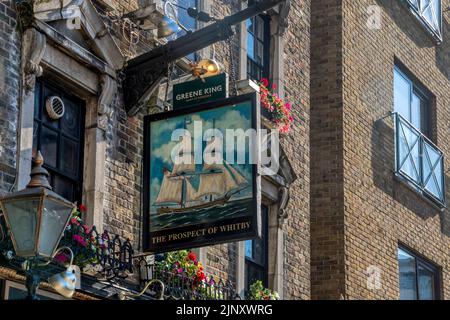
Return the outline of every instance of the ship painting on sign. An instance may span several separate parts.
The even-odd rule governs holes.
[[[186,163],[175,164],[171,172],[167,167],[163,167],[163,178],[157,199],[153,205],[157,207],[157,214],[168,214],[190,212],[195,212],[204,209],[216,207],[222,207],[230,201],[231,197],[249,186],[247,179],[237,170],[224,160],[221,164],[216,163],[208,164],[204,164],[200,170],[197,170],[194,160],[194,155],[191,151],[191,145],[190,136],[187,135],[182,137],[180,154],[183,159],[187,159]],[[223,151],[214,149],[210,147],[214,142],[214,137],[206,144],[206,150],[212,150],[211,153]],[[192,183],[193,178],[199,180],[198,189],[195,189]]]
[[[253,165],[246,161],[237,161],[239,154],[250,160],[250,148],[248,140],[244,145],[236,143],[234,149],[230,151],[226,141],[226,133],[228,129],[238,129],[247,130],[252,128],[252,105],[246,102],[239,104],[201,111],[194,114],[176,116],[172,118],[151,122],[150,135],[158,138],[151,140],[150,147],[151,161],[150,170],[149,209],[150,218],[149,223],[151,232],[156,232],[195,225],[203,225],[251,217],[254,210],[254,170]],[[221,133],[225,141],[216,140],[216,132]],[[172,135],[178,129],[180,134],[175,142]],[[194,134],[201,122],[201,131],[199,136]],[[234,156],[233,161],[227,156]]]

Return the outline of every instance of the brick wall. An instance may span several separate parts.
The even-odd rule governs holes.
[[[0,191],[9,191],[15,182],[16,166],[17,136],[19,107],[18,103],[20,80],[20,36],[16,29],[17,25],[16,14],[13,5],[13,1],[2,1],[0,4]]]
[[[438,47],[401,1],[348,1],[327,0],[315,2],[312,7],[311,136],[311,275],[312,299],[332,298],[363,299],[399,299],[397,248],[400,243],[414,250],[442,268],[443,297],[449,299],[450,234],[448,228],[448,210],[441,212],[427,202],[418,194],[394,179],[394,160],[393,121],[385,117],[393,108],[393,71],[395,61],[399,61],[435,96],[431,103],[432,138],[446,155],[445,166],[447,169],[449,145],[446,138],[448,134],[450,91],[449,37],[445,32],[448,28],[449,18],[444,13],[444,42]],[[377,5],[381,13],[381,28],[369,28],[368,23],[370,5]],[[381,289],[368,289],[368,268],[380,268]],[[443,1],[443,8],[449,7],[449,1]]]
[[[312,1],[311,8],[311,126],[310,130],[311,150],[311,181],[310,194],[311,204],[311,299],[339,299],[344,290],[344,226],[343,213],[344,208],[343,179],[343,132],[342,51],[342,1],[337,0]]]
[[[285,48],[283,58],[285,73],[285,91],[286,99],[294,104],[294,115],[296,122],[288,135],[282,139],[281,143],[298,178],[290,188],[290,201],[287,209],[289,216],[284,225],[285,239],[284,260],[284,299],[310,299],[310,293],[310,199],[310,139],[309,135],[310,121],[310,6],[314,1],[291,1],[291,8],[289,16],[289,26],[284,37],[285,41]]]
[[[346,1],[343,7],[343,108],[345,235],[346,296],[351,299],[384,298],[395,299],[399,297],[397,253],[398,242],[403,243],[432,261],[442,268],[444,298],[450,299],[450,234],[445,222],[449,214],[448,210],[442,213],[425,202],[422,197],[394,180],[393,174],[394,154],[392,123],[389,119],[381,120],[388,112],[393,110],[393,67],[396,58],[409,69],[412,73],[435,97],[431,107],[436,115],[432,130],[438,147],[442,149],[446,157],[444,167],[446,172],[450,162],[450,145],[448,140],[450,117],[450,106],[449,16],[444,13],[444,43],[438,47],[401,1],[380,0],[376,1],[360,1]],[[370,30],[366,24],[368,17],[367,9],[369,5],[379,5],[382,13],[382,24],[380,30]],[[368,290],[366,270],[371,264],[381,269],[381,290]],[[443,9],[449,7],[450,1],[442,0]]]
[[[289,216],[284,225],[285,239],[283,276],[289,281],[284,281],[284,299],[306,299],[310,298],[309,263],[310,258],[309,251],[309,121],[309,68],[310,52],[309,47],[310,19],[309,10],[311,1],[304,1],[300,3],[293,1],[289,16],[289,26],[284,37],[285,41],[285,50],[283,56],[283,60],[285,72],[285,91],[286,99],[294,104],[294,117],[298,120],[289,134],[282,138],[281,144],[294,170],[299,177],[290,190],[291,199],[287,209]],[[230,243],[207,248],[206,272],[235,282],[237,257],[237,243]],[[215,1],[211,8],[212,15],[216,17],[222,17],[233,13],[239,10],[237,1]],[[229,55],[230,47],[226,42],[216,44],[217,59],[224,62],[226,70],[230,71]],[[232,43],[236,71],[239,63],[247,63],[238,61],[239,33],[237,33]]]

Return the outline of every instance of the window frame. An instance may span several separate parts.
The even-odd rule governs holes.
[[[176,6],[183,6],[184,8],[184,4],[179,4],[179,0],[175,0],[174,3],[174,11],[176,11],[177,21],[178,19],[179,23],[185,26],[181,20],[180,21],[179,15],[180,11],[182,11],[186,12],[187,17],[188,16],[187,12],[185,10],[178,7]],[[198,56],[198,52],[194,52],[186,56],[186,59],[193,62],[197,60]],[[175,34],[175,39],[177,39],[186,35],[187,33],[186,31],[182,29],[182,30]],[[194,30],[190,30],[193,32],[199,29],[199,23],[198,19],[190,18],[194,20],[195,24]],[[204,1],[202,0],[194,0],[195,2],[195,7],[198,8],[200,7],[200,1]]]
[[[426,88],[409,72],[397,61],[394,65],[394,76],[396,71],[405,81],[409,82],[411,90],[409,97],[409,104],[408,108],[409,118],[411,118],[412,110],[412,99],[413,94],[417,95],[425,105],[423,107],[421,106],[420,114],[421,120],[421,128],[415,128],[430,139],[433,133],[431,119],[431,96]],[[393,97],[395,97],[395,83],[393,89]],[[394,112],[395,110],[395,104],[394,106]]]
[[[263,203],[261,206],[261,218],[262,231],[264,238],[264,259],[263,264],[261,264],[245,254],[245,243],[244,246],[244,279],[246,280],[244,283],[244,289],[249,290],[252,283],[248,283],[248,278],[246,279],[245,274],[247,271],[247,266],[248,264],[257,268],[263,271],[264,277],[261,281],[263,282],[263,286],[268,287],[269,285],[269,238],[270,234],[269,229],[270,210],[270,206]],[[256,238],[251,240],[247,240],[252,242],[252,252],[255,252],[256,243],[255,242]]]
[[[9,297],[10,292],[9,292],[11,288],[18,290],[23,291],[26,296],[27,292],[27,289],[25,285],[21,283],[9,280],[4,280],[3,282],[3,286],[0,286],[2,290],[1,292],[1,296],[2,300],[10,300]],[[38,288],[36,292],[37,296],[41,296],[49,299],[50,300],[75,300],[72,298],[66,298],[56,293],[55,293]],[[20,301],[20,300],[15,299],[15,300]]]
[[[250,63],[254,64],[261,72],[262,78],[270,79],[270,65],[271,61],[270,56],[271,56],[270,41],[270,16],[266,14],[261,14],[254,17],[260,17],[263,21],[263,35],[264,39],[262,39],[263,55],[263,65],[260,64],[249,56],[248,43],[248,38],[247,41],[247,50],[246,59],[247,71],[246,69],[247,78],[258,81],[262,79],[254,79],[251,75],[248,67]],[[252,32],[249,31],[246,25],[247,37],[250,35],[255,39],[253,40],[261,42],[261,40],[255,36]],[[249,18],[245,23],[247,24],[247,21],[254,18]]]
[[[428,202],[441,210],[446,207],[446,197],[445,174],[444,166],[445,156],[443,152],[437,147],[430,137],[434,132],[431,121],[434,117],[432,106],[432,94],[417,79],[413,74],[406,69],[401,62],[395,59],[393,78],[397,74],[403,78],[410,86],[408,112],[409,119],[407,119],[396,109],[395,100],[396,93],[395,88],[395,79],[393,82],[393,110],[395,134],[395,164],[394,169],[395,177],[409,187],[424,197]],[[422,128],[417,128],[410,122],[412,109],[412,100],[413,94],[417,96],[421,99],[421,105],[425,102],[425,107],[421,107],[420,114]],[[405,132],[414,132],[414,134],[419,136],[417,141],[410,147],[407,142],[406,147],[408,148],[406,157],[401,158],[402,138],[406,139],[404,130],[408,130]],[[414,155],[413,150],[416,144],[418,147],[418,162],[412,161],[418,175],[417,179],[412,175],[403,169],[405,162],[409,163]],[[432,163],[428,149],[439,155],[440,169],[442,176],[436,176],[437,169],[436,163]],[[434,177],[440,180],[440,185],[435,183],[439,180],[434,180],[438,195],[428,188],[428,181]],[[426,178],[423,169],[427,164],[432,171],[428,173]]]
[[[442,289],[441,278],[442,280],[441,271],[441,267],[421,255],[414,250],[400,243],[397,248],[397,258],[398,268],[399,282],[398,280],[399,288],[399,297],[400,295],[400,268],[398,256],[400,250],[414,258],[415,278],[415,300],[420,300],[419,283],[419,275],[418,270],[420,265],[434,274],[434,285],[433,300],[442,300]]]
[[[41,150],[41,139],[40,139],[43,127],[48,129],[54,133],[57,133],[58,138],[57,139],[58,148],[57,155],[57,169],[50,166],[45,163],[45,153],[43,167],[51,174],[55,174],[66,180],[70,181],[75,187],[73,193],[74,201],[78,201],[78,203],[82,203],[83,193],[84,171],[85,131],[86,112],[87,112],[85,101],[77,97],[66,92],[52,81],[47,79],[43,80],[36,80],[34,107],[34,110],[39,110],[39,115],[34,112],[33,121],[33,149],[34,147],[34,131],[38,130],[38,136],[36,150]],[[44,88],[46,87],[60,94],[64,98],[72,100],[79,108],[80,126],[79,137],[78,139],[63,133],[61,128],[56,129],[46,124],[42,117],[42,113],[45,112],[45,102]],[[78,165],[77,169],[79,177],[71,176],[60,170],[61,161],[64,161],[61,148],[63,138],[70,139],[70,141],[75,141],[79,144],[78,157]],[[38,123],[38,128],[36,128],[36,123]]]
[[[405,2],[411,11],[418,21],[434,39],[438,45],[442,43],[443,39],[443,15],[442,0],[435,0],[439,1],[440,15],[438,18],[439,30],[436,30],[430,23],[422,14],[420,7],[422,0],[416,0],[419,7],[418,9],[411,0],[407,0],[403,2]]]

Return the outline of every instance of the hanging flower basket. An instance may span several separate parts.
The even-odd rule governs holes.
[[[291,110],[293,108],[289,102],[285,102],[279,97],[277,93],[272,92],[269,88],[269,83],[267,79],[263,78],[259,83],[260,91],[260,96],[261,106],[268,119],[272,124],[280,133],[285,134],[289,132],[294,120]],[[276,90],[276,86],[272,84],[272,90]]]

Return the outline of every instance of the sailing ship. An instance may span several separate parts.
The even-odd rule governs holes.
[[[236,169],[224,160],[223,163],[204,164],[201,170],[197,172],[193,154],[190,150],[191,143],[189,135],[184,135],[180,143],[180,152],[183,162],[174,165],[172,171],[166,168],[162,169],[164,174],[159,193],[153,206],[158,206],[157,210],[157,214],[165,214],[194,212],[203,209],[226,205],[232,196],[240,192],[249,186],[247,179]],[[210,148],[212,156],[216,152],[223,152],[220,150],[211,148],[214,142],[214,138],[207,143],[205,151],[205,156]],[[197,178],[199,181],[197,191],[193,185],[192,180]]]

